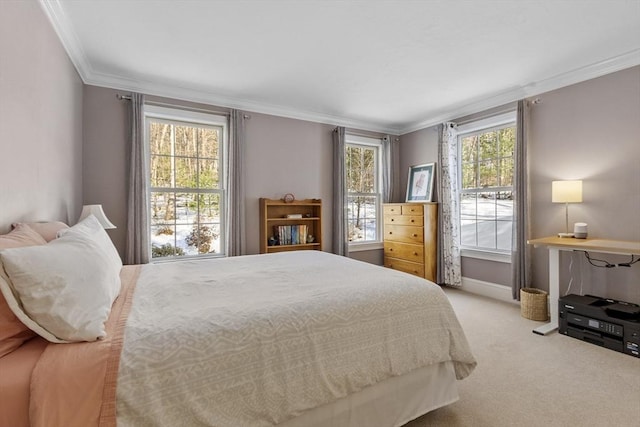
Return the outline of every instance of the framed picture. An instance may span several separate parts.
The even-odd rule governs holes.
[[[406,202],[428,202],[432,201],[433,186],[434,182],[435,163],[429,163],[420,165],[412,166],[409,169],[409,173],[407,185],[407,189]]]

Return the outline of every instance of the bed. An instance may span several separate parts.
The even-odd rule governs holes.
[[[0,378],[0,425],[65,426],[272,426],[299,427],[322,426],[400,426],[429,411],[457,401],[456,381],[470,375],[476,364],[463,332],[443,291],[435,284],[401,272],[318,251],[306,251],[125,266],[112,257],[114,250],[104,231],[90,217],[52,241],[0,250],[0,288],[6,304],[26,328],[24,340],[0,358],[0,372],[12,372]],[[29,308],[40,298],[20,274],[33,275],[34,261],[45,257],[45,276],[80,275],[75,292],[92,296],[80,306],[105,298],[97,307],[79,314],[82,325],[58,329],[58,325]],[[82,273],[100,268],[110,277],[100,289]],[[68,304],[57,293],[55,306]],[[65,255],[66,245],[80,251]],[[103,315],[96,324],[93,313]]]

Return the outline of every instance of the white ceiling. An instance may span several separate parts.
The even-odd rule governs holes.
[[[84,82],[90,84],[357,128],[401,134],[453,118],[640,64],[640,0],[477,0],[371,1],[250,0],[180,1],[158,0],[119,1],[39,0]]]

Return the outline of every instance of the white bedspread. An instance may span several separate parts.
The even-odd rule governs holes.
[[[439,287],[422,279],[392,270],[317,251],[301,251],[284,253],[146,265],[142,270],[125,332],[124,349],[121,358],[117,392],[118,425],[123,426],[225,426],[234,427],[271,426],[390,377],[404,374],[423,366],[448,360],[454,360],[457,379],[463,379],[473,370],[475,363],[462,330],[445,295]]]

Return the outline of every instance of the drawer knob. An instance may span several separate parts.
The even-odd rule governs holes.
[[[410,222],[414,223],[416,221],[413,219],[412,218]]]
[[[392,222],[394,222],[396,220],[392,218],[391,221]]]
[[[419,254],[416,252],[412,253],[416,256]]]
[[[391,233],[393,232],[389,232],[389,235],[393,234]]]
[[[390,248],[389,251],[392,252],[393,250],[394,249]]]
[[[417,233],[416,235],[414,232],[413,237],[417,237]]]

